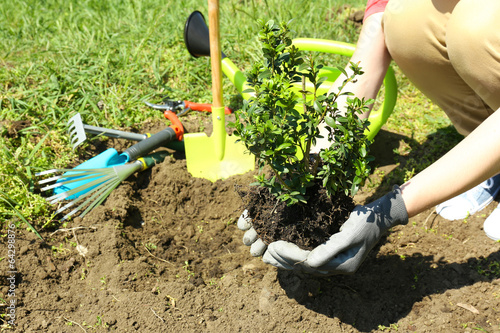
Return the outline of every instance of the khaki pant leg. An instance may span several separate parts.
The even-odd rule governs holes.
[[[500,109],[500,0],[461,0],[456,6],[448,23],[446,39],[450,61],[460,76],[481,98],[492,110]]]
[[[448,34],[448,24],[456,8],[461,0],[390,0],[384,14],[384,31],[387,45],[389,52],[396,63],[412,83],[428,97],[445,111],[457,130],[464,135],[468,134],[490,115],[493,111],[455,69],[454,65],[450,59],[447,42]]]

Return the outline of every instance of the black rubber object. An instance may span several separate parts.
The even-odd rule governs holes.
[[[143,156],[158,148],[163,146],[172,141],[177,140],[176,132],[170,127],[168,127],[163,130],[157,133],[146,139],[135,144],[124,151],[123,154],[126,154],[129,158],[129,162]]]

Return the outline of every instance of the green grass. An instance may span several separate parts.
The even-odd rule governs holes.
[[[159,119],[159,112],[146,108],[144,101],[158,101],[167,96],[201,102],[211,102],[210,62],[208,58],[196,59],[190,56],[184,45],[183,30],[186,19],[192,11],[199,10],[208,18],[206,1],[182,0],[178,1],[86,0],[28,0],[24,1],[4,1],[0,3],[0,159],[0,216],[3,221],[12,221],[18,225],[32,224],[36,227],[52,226],[54,220],[53,211],[34,190],[34,173],[52,168],[69,166],[76,157],[69,144],[65,125],[71,115],[80,111],[86,123],[106,127],[138,127],[148,119]],[[355,43],[360,27],[347,19],[353,11],[364,9],[365,0],[342,1],[338,0],[230,0],[221,2],[220,17],[222,50],[243,70],[249,69],[252,62],[260,58],[256,19],[293,20],[294,37],[309,37],[330,39]],[[449,126],[445,116],[423,97],[399,73],[398,78],[401,94],[396,111],[397,117],[392,117],[387,126],[417,141],[412,150],[425,141],[428,135]],[[320,58],[329,65],[344,65],[348,60],[332,55]],[[229,100],[238,93],[228,80],[224,80],[225,101]],[[341,11],[344,4],[350,5],[348,9]],[[20,120],[25,124],[16,130]]]

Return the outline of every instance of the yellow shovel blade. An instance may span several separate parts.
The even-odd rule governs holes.
[[[225,130],[224,107],[212,107],[213,133],[209,138],[205,133],[184,134],[184,144],[185,148],[187,169],[193,177],[204,178],[208,179],[214,182],[219,179],[224,179],[237,174],[243,174],[254,169],[255,165],[255,157],[246,151],[244,144],[240,142],[236,142],[237,138],[234,136],[229,136]]]
[[[239,174],[243,174],[254,169],[255,165],[255,160],[254,156],[245,151],[245,146],[240,142],[236,142],[236,137],[225,134],[225,138],[224,153],[222,159],[216,149],[218,142],[213,136],[209,137],[204,133],[184,134],[184,139],[187,169],[193,177],[204,178],[214,182],[219,179],[225,179],[231,176]]]

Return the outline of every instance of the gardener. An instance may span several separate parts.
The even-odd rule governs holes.
[[[243,213],[237,225],[243,230],[251,228],[245,233],[244,243],[251,246],[252,255],[263,255],[263,261],[280,268],[306,271],[317,274],[347,274],[354,273],[384,233],[393,226],[407,223],[409,218],[435,205],[438,214],[450,220],[464,218],[469,214],[474,214],[491,202],[500,189],[500,112],[496,112],[500,107],[500,1],[495,0],[369,0],[365,14],[364,23],[351,62],[359,63],[366,73],[345,89],[360,97],[375,98],[389,64],[392,59],[416,87],[444,110],[458,131],[466,137],[455,147],[440,159],[407,182],[381,198],[367,205],[356,207],[340,231],[323,244],[310,251],[301,250],[296,245],[282,241],[273,242],[267,248],[258,237]],[[489,238],[500,240],[500,206],[484,222],[484,230]],[[318,142],[317,150],[329,142]]]

